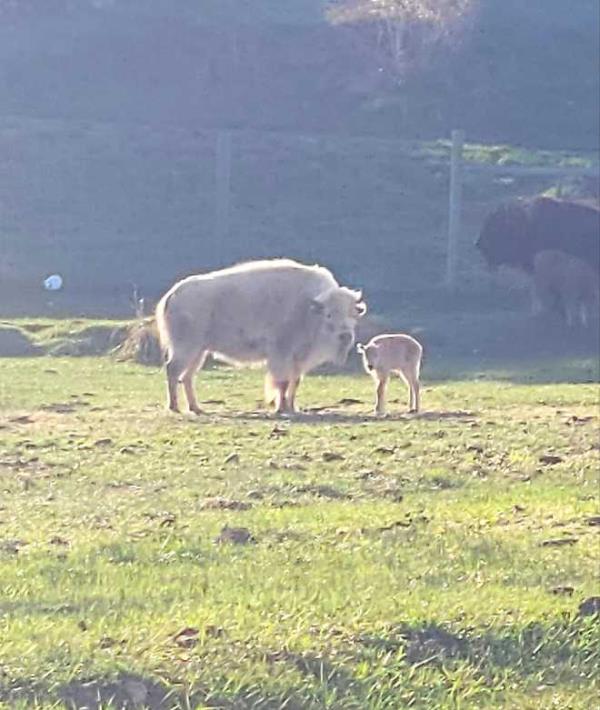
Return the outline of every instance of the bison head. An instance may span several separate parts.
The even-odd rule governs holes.
[[[482,254],[489,268],[494,270],[503,265],[522,269],[529,272],[533,267],[534,246],[530,231],[528,206],[526,202],[518,201],[501,206],[489,214],[485,220],[476,245]]]
[[[357,322],[366,312],[366,305],[362,299],[362,292],[343,287],[335,287],[320,294],[311,300],[310,307],[311,312],[318,320],[318,347],[323,359],[340,364],[344,363],[355,342],[355,333]]]

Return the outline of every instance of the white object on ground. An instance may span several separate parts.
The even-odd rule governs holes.
[[[63,284],[63,280],[61,276],[57,274],[52,274],[45,279],[43,283],[46,290],[51,291],[56,291],[60,290]]]

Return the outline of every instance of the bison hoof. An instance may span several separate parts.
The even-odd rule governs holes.
[[[178,406],[169,405],[167,409],[167,411],[175,413],[180,413]]]
[[[203,412],[200,408],[201,407],[189,407],[189,412],[196,415],[200,415],[204,413]]]

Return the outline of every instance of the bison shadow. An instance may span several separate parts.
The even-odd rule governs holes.
[[[423,421],[460,420],[467,422],[475,421],[477,415],[470,411],[459,410],[453,411],[422,411],[418,413],[394,412],[381,416],[370,413],[359,413],[336,411],[329,407],[314,407],[288,415],[278,415],[274,413],[265,411],[223,412],[218,413],[204,412],[202,415],[221,420],[244,421],[251,421],[286,422],[316,425],[325,424],[355,424],[400,422]]]

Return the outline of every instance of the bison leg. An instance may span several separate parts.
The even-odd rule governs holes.
[[[385,414],[385,401],[386,389],[388,381],[388,376],[380,376],[376,381],[376,399],[375,412],[377,415],[381,415]]]
[[[282,414],[287,413],[288,409],[286,395],[289,385],[289,381],[285,381],[275,382],[274,385],[276,391],[275,400],[275,414]]]
[[[298,376],[297,378],[290,380],[287,390],[286,397],[288,411],[292,413],[296,412],[295,402],[295,398],[297,390],[301,380]]]
[[[207,352],[203,350],[192,359],[181,379],[182,384],[183,384],[189,410],[193,413],[200,414],[201,410],[197,402],[193,384],[194,377],[197,371],[203,364],[207,354]]]
[[[181,376],[185,369],[185,363],[180,359],[171,357],[167,363],[166,367],[168,396],[168,408],[172,411],[177,412],[179,411],[178,400],[178,387]]]

